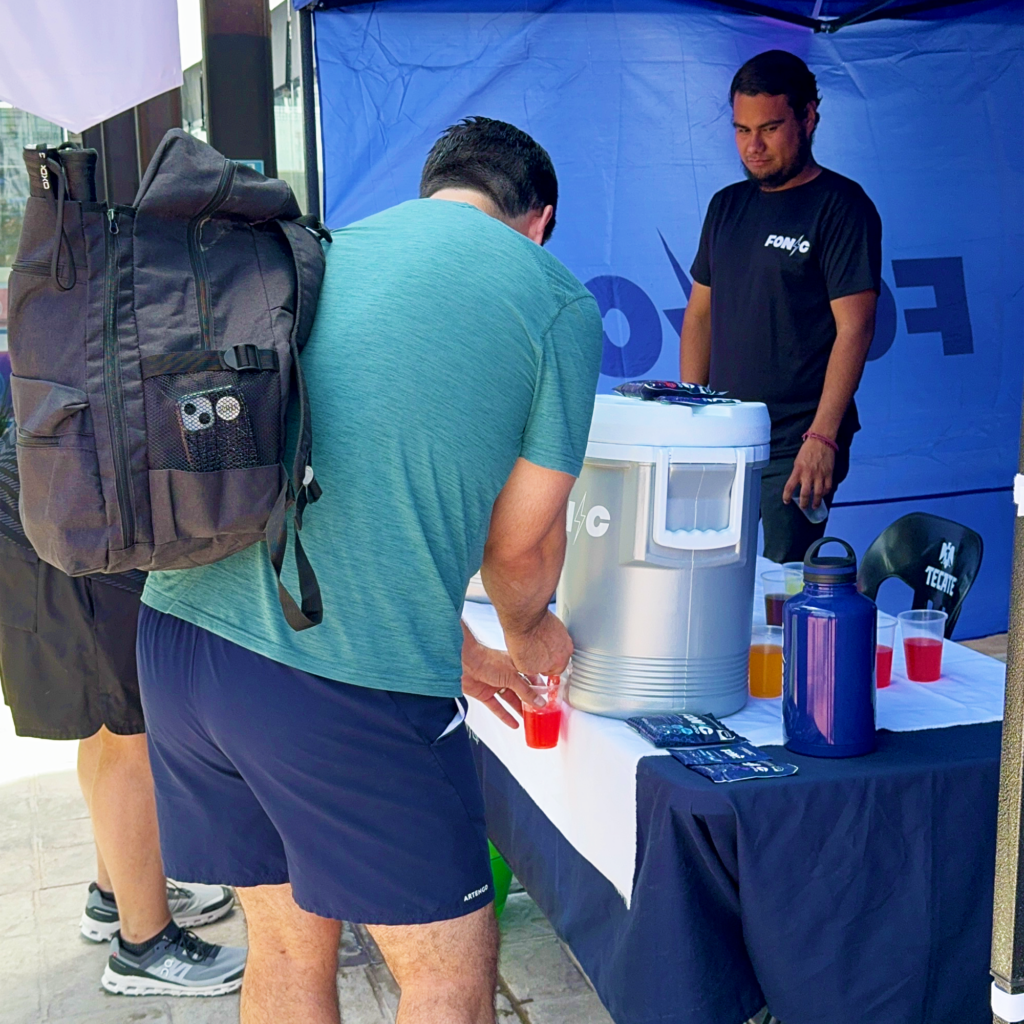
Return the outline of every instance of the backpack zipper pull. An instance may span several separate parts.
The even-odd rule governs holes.
[[[119,228],[116,221],[116,211],[112,209],[108,209],[107,214],[110,233],[115,235],[119,233]]]

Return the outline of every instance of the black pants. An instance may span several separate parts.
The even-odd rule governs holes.
[[[762,471],[761,484],[761,516],[764,532],[764,556],[776,563],[802,561],[809,546],[825,534],[829,520],[813,525],[806,517],[795,500],[787,505],[782,500],[783,490],[793,470],[795,455],[786,457],[773,458]],[[824,502],[830,506],[834,500],[837,488],[849,472],[849,447],[842,447],[836,456],[832,490]]]

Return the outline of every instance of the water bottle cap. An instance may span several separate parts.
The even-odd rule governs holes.
[[[806,553],[804,563],[804,581],[808,583],[829,584],[855,583],[857,578],[857,564],[855,552],[848,543],[838,538],[824,537],[813,543]],[[831,543],[842,544],[847,554],[840,556],[819,556],[818,552],[824,545]]]

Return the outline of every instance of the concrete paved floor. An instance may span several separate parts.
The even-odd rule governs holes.
[[[238,996],[203,999],[128,998],[109,995],[98,986],[108,949],[81,938],[77,927],[94,864],[90,823],[72,771],[21,778],[0,786],[0,1018],[6,1024],[144,1024],[228,1024],[238,1019]],[[511,895],[502,922],[503,941],[498,1006],[501,1024],[611,1024],[611,1020],[529,896],[521,890]],[[399,992],[373,941],[363,929],[346,929],[339,955],[338,984],[344,1024],[394,1024]],[[245,945],[244,917],[237,907],[226,919],[200,930],[204,940]]]
[[[90,824],[73,769],[77,744],[16,738],[7,708],[0,704],[0,1019],[5,1024],[227,1024],[238,1020],[238,995],[207,999],[130,998],[108,995],[99,984],[108,949],[81,938],[77,927],[95,865]],[[605,1010],[531,898],[517,886],[502,918],[503,941],[498,1006],[500,1024],[613,1024]],[[373,941],[363,929],[346,928],[339,954],[338,985],[344,1024],[394,1024],[399,992]],[[237,907],[226,919],[200,930],[204,940],[242,946],[246,944],[244,916]]]

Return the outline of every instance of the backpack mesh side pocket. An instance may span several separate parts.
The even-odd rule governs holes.
[[[163,374],[148,378],[143,382],[150,470],[177,470],[200,473],[275,465],[280,459],[281,430],[280,379],[277,371],[236,372],[226,370]]]

